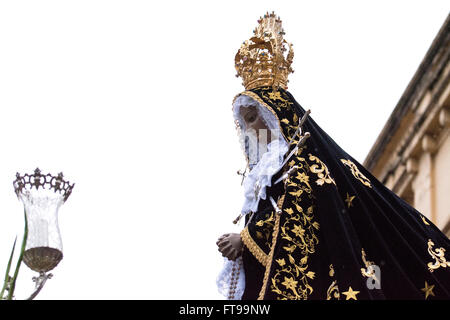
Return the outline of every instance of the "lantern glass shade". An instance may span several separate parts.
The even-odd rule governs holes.
[[[27,218],[28,228],[28,235],[24,255],[24,262],[32,269],[39,272],[46,272],[54,268],[61,261],[63,254],[62,242],[58,222],[58,210],[64,202],[64,196],[51,190],[41,189],[36,190],[26,190],[19,196],[24,205]]]
[[[56,267],[63,257],[63,252],[62,241],[58,223],[58,213],[59,209],[69,196],[74,186],[63,180],[62,172],[57,176],[53,176],[49,174],[45,175],[41,174],[40,170],[36,169],[33,175],[26,174],[22,177],[17,173],[14,183],[15,190],[18,197],[23,203],[27,220],[28,234],[23,259],[24,263],[31,269],[40,273],[49,271]]]

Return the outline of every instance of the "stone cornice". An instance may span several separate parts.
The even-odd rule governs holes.
[[[429,112],[437,105],[437,101],[449,82],[449,74],[445,75],[446,70],[450,60],[450,15],[448,15],[443,25],[434,40],[416,72],[390,116],[388,120],[368,154],[363,164],[370,172],[375,170],[380,159],[394,136],[400,127],[401,123],[409,113],[416,111],[426,97],[426,93],[431,89],[435,92],[425,109],[419,117],[409,117],[408,128],[401,139],[403,143],[401,148],[395,150],[401,153],[406,149],[416,133],[423,130],[422,126],[426,123],[425,119]],[[393,170],[398,164],[391,163],[391,164],[384,163],[383,165],[386,171],[386,165],[392,167],[387,170]],[[381,172],[371,172],[380,178]],[[438,81],[443,78],[445,81]]]

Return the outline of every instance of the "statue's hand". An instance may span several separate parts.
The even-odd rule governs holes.
[[[243,244],[240,235],[236,233],[231,233],[229,234],[225,234],[220,237],[216,243],[218,245],[219,249],[218,249],[222,254],[222,255],[230,260],[235,261],[242,253]]]

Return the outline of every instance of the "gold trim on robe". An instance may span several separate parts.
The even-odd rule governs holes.
[[[249,232],[248,227],[245,227],[241,232],[241,238],[244,244],[258,261],[264,266],[266,266],[267,265],[268,255],[260,248],[258,244],[254,241]]]

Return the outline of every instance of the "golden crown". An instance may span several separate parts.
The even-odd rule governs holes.
[[[280,17],[278,17],[272,12],[266,14],[258,20],[258,25],[253,32],[254,36],[244,42],[235,57],[235,67],[237,72],[236,77],[241,77],[243,80],[243,84],[246,90],[248,90],[263,86],[271,86],[275,89],[279,87],[287,90],[288,76],[293,70],[291,66],[294,54],[292,44],[285,41],[283,37],[285,33],[282,27]],[[286,54],[287,49],[286,46],[290,49]]]

